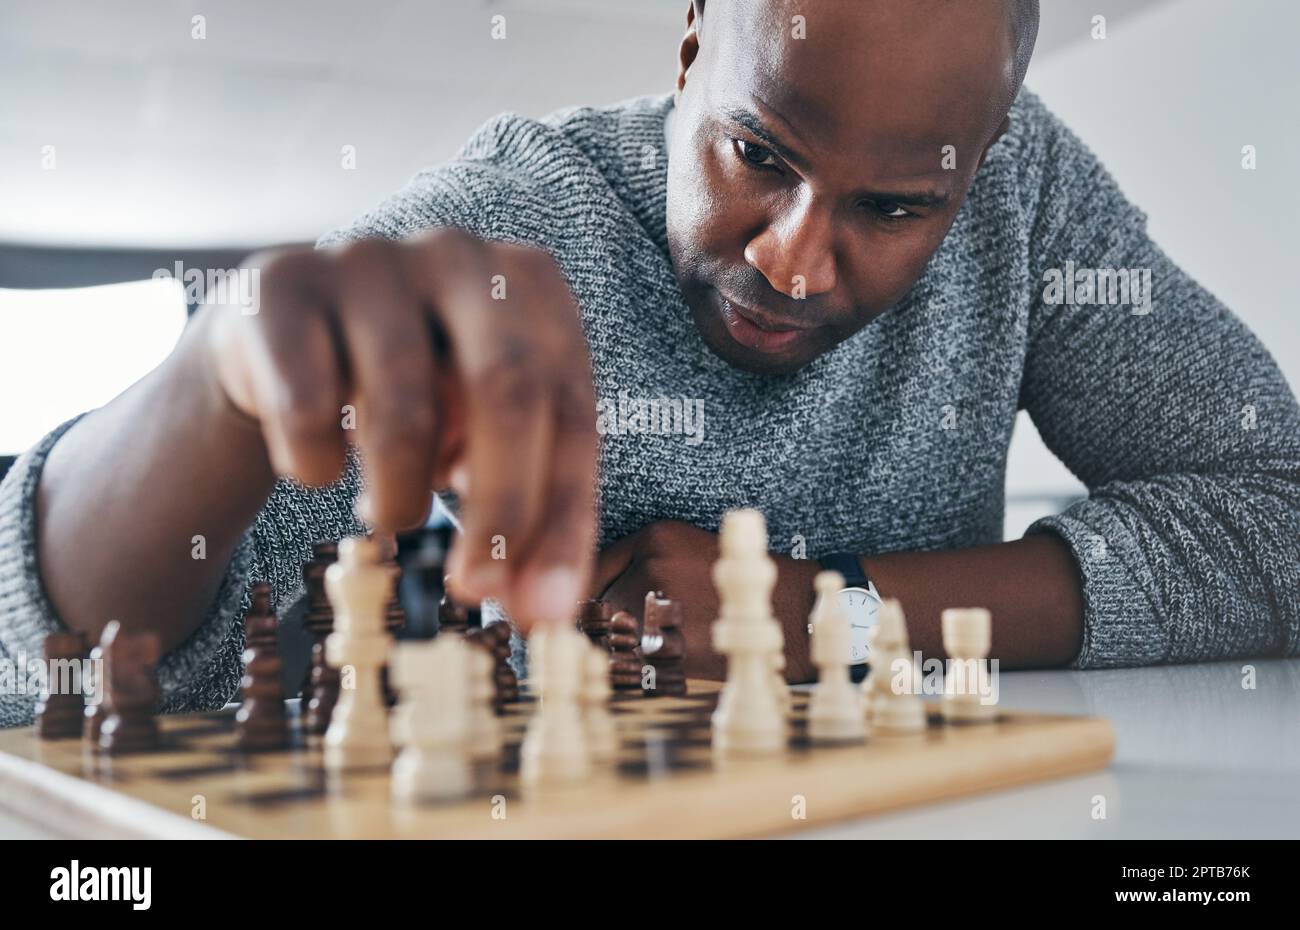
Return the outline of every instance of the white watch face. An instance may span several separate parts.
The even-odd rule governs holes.
[[[857,665],[866,662],[869,656],[869,633],[877,625],[880,602],[878,598],[863,588],[850,587],[841,590],[839,597],[840,604],[850,623],[851,643],[850,664]]]

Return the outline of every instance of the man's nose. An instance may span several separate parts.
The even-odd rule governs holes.
[[[829,211],[810,201],[770,222],[747,244],[744,254],[748,264],[762,274],[774,289],[792,299],[801,299],[810,295],[829,293],[835,289],[836,277],[833,221]]]

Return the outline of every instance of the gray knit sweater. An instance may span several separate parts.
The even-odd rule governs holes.
[[[790,551],[802,538],[809,556],[968,547],[1001,539],[1007,449],[1018,409],[1028,410],[1048,446],[1090,489],[1089,497],[1031,530],[1060,534],[1082,567],[1087,626],[1078,668],[1300,653],[1300,411],[1268,352],[1224,306],[1171,263],[1146,235],[1144,214],[1128,203],[1092,154],[1027,90],[1015,105],[1011,130],[990,152],[951,231],[909,296],[861,332],[793,376],[761,377],[731,368],[704,348],[676,285],[666,244],[664,119],[671,97],[643,98],[608,107],[570,109],[538,121],[505,114],[486,123],[453,162],[422,172],[390,200],[323,242],[362,236],[398,237],[439,225],[460,225],[483,237],[536,244],[555,255],[581,307],[602,408],[613,413],[602,442],[600,541],[605,544],[655,520],[676,519],[714,530],[727,508],[755,505],[768,516],[773,551]],[[236,694],[249,581],[270,580],[282,611],[302,595],[301,566],[314,542],[359,531],[350,509],[359,484],[355,468],[337,486],[310,491],[282,482],[238,549],[206,621],[159,667],[167,709],[216,707]],[[35,491],[57,430],[19,460],[0,488],[0,653],[12,661],[61,623],[43,593],[36,544]],[[1149,269],[1151,310],[1043,297],[1052,269]],[[635,416],[640,399],[685,400],[682,413],[703,409],[703,431],[658,416],[649,430]],[[0,696],[0,725],[29,720],[32,696]]]

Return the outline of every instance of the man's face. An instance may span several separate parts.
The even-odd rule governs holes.
[[[687,69],[669,126],[668,237],[676,274],[700,333],[712,351],[738,368],[772,374],[792,372],[842,342],[906,295],[947,233],[988,146],[995,140],[1011,94],[1013,49],[1003,0],[825,0],[797,3],[780,0],[708,0],[700,25],[698,51],[689,33],[682,50]]]

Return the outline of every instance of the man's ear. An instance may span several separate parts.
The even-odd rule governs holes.
[[[980,169],[989,151],[1009,130],[1011,125],[1011,116],[1009,112],[1004,118],[997,129],[988,142],[981,153],[976,171]]]
[[[686,32],[679,47],[679,70],[676,83],[676,90],[679,95],[684,88],[687,75],[699,52],[699,29],[705,3],[705,0],[691,0],[688,8]]]

